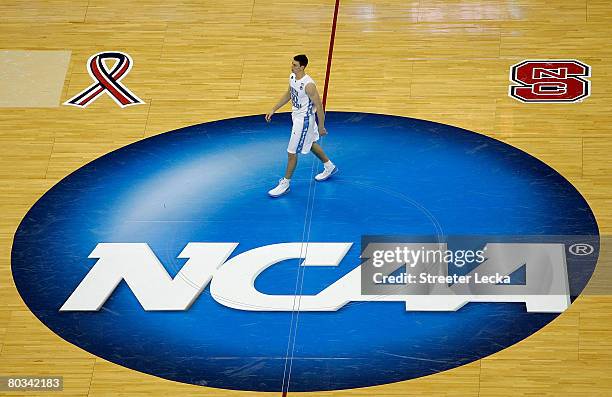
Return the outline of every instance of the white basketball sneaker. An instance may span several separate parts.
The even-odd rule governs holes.
[[[320,173],[315,176],[315,180],[318,181],[324,181],[331,177],[333,175],[338,172],[338,167],[334,165],[331,167],[324,167],[324,171]]]
[[[278,185],[273,189],[268,192],[270,196],[275,198],[283,195],[289,192],[290,188],[290,181],[282,177],[279,181]]]

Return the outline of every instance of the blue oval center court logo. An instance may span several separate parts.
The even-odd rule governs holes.
[[[598,244],[598,227],[588,204],[569,182],[542,162],[517,149],[483,135],[428,121],[375,114],[328,112],[326,126],[330,134],[321,143],[341,171],[325,182],[312,181],[321,165],[313,155],[301,155],[289,194],[273,199],[266,194],[284,172],[290,117],[281,113],[268,125],[261,116],[237,118],[184,128],[137,142],[108,154],[75,171],[50,190],[30,209],[15,234],[11,268],[16,285],[27,306],[47,327],[67,341],[119,365],[172,380],[226,389],[264,391],[310,391],[355,388],[406,380],[450,369],[480,359],[522,340],[552,321],[580,294],[594,270]],[[421,266],[432,242],[444,242],[448,268],[425,283],[397,293],[388,288],[366,290],[367,265],[375,280],[411,282],[394,274],[397,267],[379,274],[377,260],[389,261],[385,252],[364,247],[364,242],[387,244],[401,240],[403,252],[413,243],[422,259],[391,259],[410,271],[431,272],[431,267]],[[468,249],[454,250],[447,236],[480,236],[467,243],[481,261],[466,267]],[[539,237],[526,256],[516,256],[512,244],[523,243],[526,235]],[[573,255],[565,247],[585,244],[596,252]],[[475,276],[480,285],[461,286],[461,276]],[[536,298],[552,291],[554,301]],[[572,244],[560,244],[555,235],[571,240]],[[497,296],[505,288],[514,293]],[[515,236],[506,242],[499,236]]]

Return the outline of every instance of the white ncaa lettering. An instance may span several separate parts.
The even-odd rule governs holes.
[[[239,243],[188,243],[178,257],[189,259],[173,279],[146,243],[99,243],[88,257],[99,259],[62,306],[59,311],[98,311],[123,279],[144,309],[150,311],[187,310],[210,282],[211,296],[222,305],[240,310],[257,311],[336,311],[350,302],[383,301],[404,301],[407,311],[455,311],[470,302],[524,302],[528,312],[562,312],[570,305],[567,271],[563,244],[522,244],[519,250],[516,244],[487,244],[487,261],[477,268],[481,275],[503,274],[508,275],[524,264],[535,264],[527,267],[527,281],[525,285],[502,285],[494,284],[437,286],[435,295],[420,288],[404,295],[362,295],[361,265],[315,295],[266,295],[255,288],[255,281],[262,272],[275,264],[288,259],[304,259],[300,266],[338,266],[353,243],[281,243],[255,248],[227,260]],[[549,280],[545,285],[535,282],[529,280]]]

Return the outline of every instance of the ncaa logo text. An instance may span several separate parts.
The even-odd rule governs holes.
[[[579,102],[590,95],[590,80],[586,79],[591,76],[591,67],[577,60],[526,60],[512,66],[510,73],[510,80],[518,85],[509,86],[509,96],[521,102],[548,102],[552,103]]]
[[[272,266],[288,259],[304,259],[300,266],[338,267],[353,243],[306,243],[293,242],[268,245],[249,250],[228,260],[238,243],[188,243],[178,257],[188,259],[175,278],[171,278],[158,258],[146,243],[99,243],[88,258],[99,259],[62,306],[59,311],[99,311],[121,282],[125,281],[145,311],[183,311],[189,308],[209,284],[212,297],[221,305],[238,310],[251,311],[278,311],[291,312],[295,310],[295,295],[264,294],[255,287],[257,277]],[[487,261],[475,270],[491,278],[499,274],[507,276],[526,264],[528,281],[523,285],[506,285],[496,284],[470,289],[458,285],[439,287],[436,293],[418,287],[415,294],[400,294],[376,296],[374,301],[405,302],[406,311],[456,311],[469,302],[524,302],[528,312],[563,312],[571,303],[563,244],[497,244],[486,244]],[[361,268],[357,267],[317,294],[300,296],[300,311],[335,312],[351,302],[365,302],[374,300],[362,290]],[[546,274],[550,280],[543,284],[541,274]],[[446,269],[439,276],[447,277],[449,273]]]

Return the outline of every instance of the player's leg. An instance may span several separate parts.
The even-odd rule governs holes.
[[[285,175],[284,177],[280,179],[278,184],[275,188],[270,190],[268,193],[271,197],[278,197],[283,195],[289,192],[290,188],[290,181],[297,164],[297,154],[295,153],[288,152],[288,158]]]
[[[318,143],[319,142],[313,142],[311,149],[311,150],[315,155],[322,163],[326,163],[330,161],[328,157],[325,153],[323,149]]]
[[[331,161],[325,153],[323,149],[316,141],[312,143],[311,151],[317,156],[324,166],[324,170],[320,173],[315,176],[315,180],[322,181],[326,180],[338,171],[338,167]]]
[[[304,139],[306,132],[304,129],[304,122],[303,118],[296,118],[293,119],[293,125],[290,140],[287,148],[288,156],[288,160],[285,175],[284,177],[280,179],[278,185],[267,193],[272,197],[278,197],[287,193],[290,189],[290,181],[296,167],[299,148]]]
[[[285,175],[285,179],[289,180],[291,179],[297,164],[297,154],[295,153],[289,153],[288,151],[288,160]]]
[[[323,181],[327,179],[338,171],[338,169],[332,162],[325,153],[322,148],[317,142],[319,138],[318,129],[315,122],[315,116],[311,115],[308,121],[307,135],[300,141],[301,145],[298,146],[297,150],[304,154],[306,154],[311,151],[323,162],[324,170],[315,176],[315,180],[319,181]]]

